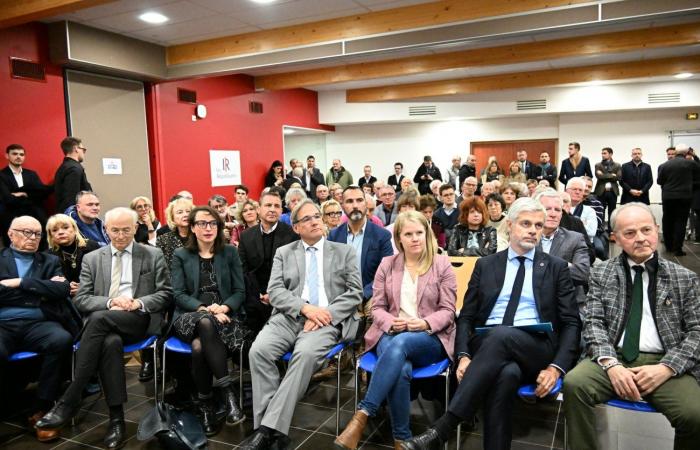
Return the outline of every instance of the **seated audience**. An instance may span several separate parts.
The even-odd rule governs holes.
[[[375,211],[376,217],[381,220],[382,226],[387,227],[395,221],[398,214],[398,209],[396,199],[396,193],[391,185],[384,185],[378,192],[378,200],[381,202]]]
[[[324,236],[328,236],[330,232],[340,225],[341,221],[342,211],[341,204],[334,199],[332,199],[325,202],[321,205],[321,209],[323,218],[324,232]]]
[[[488,163],[482,174],[481,179],[481,184],[495,180],[504,183],[505,176],[504,178],[503,172],[500,168],[498,162],[494,159]]]
[[[342,192],[344,188],[339,184],[337,183],[333,183],[335,184],[331,185],[330,190],[331,198],[339,203],[343,202],[342,201]]]
[[[395,449],[400,442],[411,438],[410,422],[410,385],[413,368],[430,365],[448,357],[452,359],[454,350],[456,279],[448,257],[436,254],[435,239],[425,217],[415,212],[406,212],[399,215],[394,230],[394,240],[398,243],[399,253],[383,260],[374,279],[372,313],[373,323],[365,335],[365,347],[367,351],[375,351],[378,357],[366,394],[348,425],[335,441],[336,447],[355,450],[362,437],[368,418],[377,416],[383,403],[387,401],[390,413]]]
[[[321,205],[323,203],[328,200],[330,195],[328,186],[321,184],[316,187],[316,196],[315,201],[316,199],[317,204]]]
[[[286,206],[289,211],[285,213],[280,216],[279,221],[288,225],[291,226],[291,222],[290,217],[291,213],[297,204],[303,200],[307,198],[304,190],[300,187],[295,187],[287,190],[285,197],[285,202]]]
[[[700,281],[697,274],[659,256],[657,251],[659,228],[649,207],[641,203],[628,203],[614,210],[610,221],[616,243],[623,249],[619,256],[592,267],[583,330],[587,358],[566,375],[564,386],[564,409],[568,427],[568,443],[571,450],[596,449],[599,435],[596,427],[595,406],[615,397],[632,401],[644,400],[668,418],[675,430],[674,449],[695,449],[700,441],[700,368],[697,357],[700,351],[700,290]]]
[[[107,212],[105,220],[111,244],[89,254],[84,258],[80,281],[80,287],[74,301],[77,308],[87,319],[81,335],[80,346],[75,355],[74,379],[56,405],[36,423],[37,429],[60,429],[78,412],[84,389],[94,374],[99,372],[106,401],[109,408],[109,421],[103,445],[108,448],[119,448],[124,445],[126,435],[123,404],[127,401],[126,382],[123,364],[123,346],[141,341],[148,335],[161,333],[162,310],[167,307],[172,295],[168,269],[159,249],[133,242],[138,216],[133,210],[126,208],[115,208]],[[108,273],[104,267],[112,267]]]
[[[50,217],[47,223],[46,228],[49,251],[59,258],[63,275],[70,284],[70,295],[74,296],[77,292],[79,285],[79,279],[84,255],[101,248],[96,242],[84,238],[80,233],[74,220],[68,216],[61,214],[57,214]]]
[[[229,206],[228,211],[228,215],[232,218],[236,218],[238,214],[238,211],[244,203],[248,200],[249,188],[241,183],[235,190],[235,202]]]
[[[249,450],[266,450],[272,448],[286,448],[289,444],[289,427],[298,401],[304,394],[314,371],[320,367],[326,353],[339,342],[355,338],[358,325],[357,308],[362,299],[362,284],[354,249],[346,244],[331,242],[324,238],[320,208],[309,199],[305,199],[292,212],[292,223],[301,240],[280,248],[276,253],[268,287],[270,301],[275,311],[254,342],[249,353],[250,368],[253,387],[253,433],[240,444],[239,448]],[[292,352],[291,362],[281,380],[277,362],[288,351]]]
[[[231,231],[230,243],[238,248],[241,233],[247,229],[257,226],[259,223],[259,213],[258,215],[259,206],[258,202],[248,199],[241,204],[237,209],[235,218],[236,224]]]
[[[456,200],[456,194],[453,185],[443,184],[440,189],[440,196],[442,200],[442,205],[435,212],[435,219],[440,222],[444,230],[446,242],[449,239],[453,230],[458,221],[459,211],[459,206]],[[441,248],[445,248],[444,246],[440,246]]]
[[[402,193],[406,190],[412,187],[416,186],[411,178],[407,177],[406,177],[401,180],[399,184],[401,189],[396,191],[398,193]]]
[[[160,228],[160,224],[155,215],[150,199],[143,196],[138,196],[133,199],[130,204],[129,207],[136,212],[139,218],[137,229],[134,239],[137,243],[156,245],[156,233],[158,228]]]
[[[366,183],[362,185],[362,190],[365,194],[372,195],[373,195],[374,189],[374,184],[372,183]]]
[[[433,180],[430,184],[429,186],[430,190],[429,194],[433,196],[438,204],[441,204],[441,198],[439,190],[442,185],[445,184],[442,180]]]
[[[241,348],[250,338],[250,332],[242,319],[245,288],[242,269],[236,248],[226,244],[223,229],[224,224],[219,212],[210,207],[201,206],[193,209],[189,215],[190,232],[186,246],[176,250],[173,261],[172,272],[173,291],[176,305],[173,323],[174,334],[182,340],[191,344],[192,376],[197,389],[199,413],[205,434],[210,437],[219,431],[220,422],[215,415],[213,386],[218,388],[226,409],[226,422],[230,424],[240,423],[246,417],[239,408],[228,370],[227,361],[228,353]]]
[[[12,221],[8,233],[11,246],[0,250],[0,386],[7,388],[3,375],[7,370],[7,360],[12,354],[23,351],[37,352],[43,356],[37,388],[37,401],[31,408],[32,414],[29,420],[30,427],[49,410],[59,395],[64,370],[70,358],[73,340],[80,330],[79,318],[73,316],[68,299],[70,286],[62,274],[60,262],[56,256],[38,251],[42,235],[41,223],[31,216],[19,216]],[[36,430],[38,441],[45,442],[59,438],[58,430]]]
[[[535,190],[538,188],[539,184],[536,179],[530,179],[526,181],[526,185],[528,190],[528,196],[533,198],[535,194]]]
[[[487,226],[489,218],[487,209],[483,201],[477,197],[473,197],[462,202],[460,206],[460,211],[459,222],[455,227],[448,245],[448,254],[451,256],[484,256],[492,254],[497,251],[497,232],[495,228]]]
[[[446,443],[460,422],[472,418],[481,404],[484,408],[483,443],[485,449],[509,449],[512,436],[512,412],[517,390],[522,384],[537,383],[536,394],[539,398],[547,395],[558,379],[574,365],[579,352],[580,321],[574,297],[574,290],[566,262],[536,249],[545,220],[545,209],[533,199],[523,198],[514,202],[507,216],[510,239],[509,250],[478,259],[457,322],[455,349],[456,375],[459,384],[446,412],[425,433],[401,443],[401,449],[433,449],[437,443]],[[517,327],[550,322],[553,331],[531,333]]]
[[[402,194],[397,203],[398,214],[408,211],[418,211],[420,207],[419,201],[420,195],[416,189],[410,188],[403,191]],[[393,254],[396,254],[398,250],[393,239],[393,231],[394,225],[393,223],[385,228],[392,236],[391,241],[393,252]]]
[[[512,183],[508,184],[504,184],[500,191],[500,193],[505,202],[505,207],[504,212],[507,214],[509,208],[512,203],[518,198],[527,196],[527,192],[522,190],[521,189],[519,183]]]
[[[184,198],[178,198],[168,204],[165,211],[167,224],[171,231],[158,236],[156,240],[156,247],[162,250],[167,267],[171,270],[173,256],[176,249],[184,246],[189,232],[189,224],[188,220],[189,214],[193,207],[191,200]]]
[[[444,228],[439,220],[433,216],[437,206],[437,203],[432,195],[427,195],[419,197],[419,209],[426,219],[437,241],[438,249],[445,249],[447,244]],[[454,188],[451,192],[454,199]]]
[[[596,258],[594,246],[587,233],[583,222],[577,217],[570,214],[571,210],[571,196],[566,192],[559,192],[559,194],[562,199],[562,217],[560,222],[560,226],[565,229],[577,232],[583,235],[585,241],[588,249],[590,264],[592,265]]]
[[[478,186],[478,182],[476,177],[467,177],[464,181],[462,185],[462,189],[461,194],[456,200],[456,204],[459,205],[466,199],[470,198],[476,195],[476,193]]]
[[[265,187],[281,186],[284,181],[285,177],[284,170],[284,166],[280,160],[273,161],[269,170],[265,178]]]
[[[76,196],[75,204],[66,210],[64,213],[74,219],[83,237],[95,241],[101,246],[109,245],[110,239],[99,216],[100,212],[100,201],[96,194],[90,191],[80,191]]]
[[[512,161],[509,165],[509,175],[503,179],[504,184],[517,183],[524,183],[527,181],[527,177],[525,173],[521,169],[521,164],[517,161]]]
[[[493,182],[487,182],[482,185],[480,193],[482,199],[485,201],[488,196],[496,191],[495,187]]]
[[[598,227],[598,220],[595,211],[589,206],[583,204],[584,193],[585,189],[585,181],[580,177],[574,177],[569,179],[566,187],[566,191],[569,195],[571,199],[571,214],[576,217],[580,218],[586,229],[586,233],[592,241],[595,239]]]
[[[222,220],[224,225],[224,238],[228,243],[231,239],[231,233],[236,224],[234,216],[230,215],[229,212],[228,201],[223,195],[215,194],[208,201],[208,205],[214,209],[218,213]]]
[[[376,201],[372,194],[365,194],[365,198],[367,205],[367,216],[369,220],[373,223],[378,226],[383,227],[383,223],[374,214],[376,210]]]
[[[505,201],[501,195],[497,193],[493,193],[488,196],[485,201],[487,207],[489,220],[487,222],[486,226],[495,228],[497,232],[497,251],[505,250],[508,246],[509,237],[508,236],[508,231],[505,209]]]
[[[306,196],[305,188],[304,171],[301,165],[293,168],[291,172],[287,176],[285,180],[282,185],[283,188],[288,191],[293,187],[301,188],[304,192]]]

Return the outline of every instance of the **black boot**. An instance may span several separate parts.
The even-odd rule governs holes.
[[[205,433],[207,437],[215,435],[219,432],[221,423],[217,419],[213,403],[213,398],[211,397],[203,399],[200,397],[198,406],[200,418]]]
[[[226,423],[234,425],[240,423],[245,420],[246,416],[241,410],[232,386],[230,383],[229,386],[224,387],[220,390],[223,396],[223,400],[226,410]]]

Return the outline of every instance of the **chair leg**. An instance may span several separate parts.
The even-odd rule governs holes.
[[[456,450],[460,450],[461,446],[461,423],[460,423],[457,428],[457,437]]]
[[[340,414],[340,397],[341,389],[340,391],[341,375],[341,362],[343,353],[342,349],[336,356],[337,377],[336,394],[336,436],[340,435],[339,434]]]
[[[450,371],[449,366],[446,370],[445,375],[445,413],[447,413],[448,409],[449,402],[450,380]],[[444,446],[444,450],[448,450],[448,442],[445,442]],[[457,444],[459,450],[459,440]]]
[[[243,358],[244,344],[242,344],[239,350],[239,406],[242,411],[243,408]]]
[[[166,385],[166,358],[167,350],[164,345],[163,351],[162,364],[162,392],[161,399],[164,400]]]
[[[564,430],[564,437],[563,450],[567,450],[568,448],[568,431],[566,418],[564,418],[564,424],[563,422]]]
[[[74,349],[71,355],[71,382],[75,382],[75,349]],[[73,416],[73,418],[71,418],[71,426],[75,426],[77,422],[76,420],[76,416]]]
[[[158,341],[156,340],[153,345],[153,354],[154,374],[153,379],[154,377],[154,398],[155,406],[157,406],[158,400],[157,389],[158,391],[158,382],[156,374],[157,372],[157,345]]]

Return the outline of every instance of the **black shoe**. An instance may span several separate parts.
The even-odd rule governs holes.
[[[240,443],[238,449],[241,450],[267,450],[271,448],[274,441],[274,439],[271,434],[266,432],[261,429],[262,427],[257,430],[250,436]]]
[[[76,415],[79,409],[79,405],[71,406],[59,400],[55,406],[45,415],[36,422],[35,426],[36,428],[51,429],[60,429]]]
[[[427,431],[418,436],[416,436],[408,440],[404,441],[400,444],[403,450],[429,450],[438,449],[441,444],[437,431],[433,428],[429,428]]]
[[[104,444],[106,448],[112,450],[119,449],[123,447],[126,441],[125,423],[123,419],[110,419],[107,433],[104,439]]]
[[[226,410],[226,423],[233,425],[240,423],[245,420],[246,417],[239,407],[239,403],[233,391],[233,389],[230,385],[222,389],[223,398],[223,402],[225,406]]]
[[[688,254],[682,250],[678,250],[674,252],[675,257],[676,256],[685,256]]]
[[[217,434],[220,429],[220,421],[217,419],[213,404],[212,399],[204,400],[200,399],[198,407],[199,409],[200,418],[206,436],[209,437]]]
[[[149,361],[144,361],[141,367],[138,378],[140,382],[147,382],[152,380],[154,376],[154,363]]]

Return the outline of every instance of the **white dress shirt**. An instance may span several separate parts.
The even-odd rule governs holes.
[[[417,303],[417,283],[418,279],[414,282],[410,274],[408,269],[404,269],[404,274],[402,279],[401,288],[400,308],[399,317],[409,319],[418,318]]]
[[[317,259],[318,287],[318,306],[325,308],[328,306],[328,300],[325,289],[323,267],[323,260],[325,238],[321,238],[313,247],[317,249],[315,253]],[[304,278],[305,282],[301,297],[303,299],[310,303],[309,297],[308,278],[308,269],[310,265],[311,253],[307,250],[310,246],[302,240],[305,256],[305,270],[306,272]]]
[[[19,188],[23,187],[23,179],[22,174],[22,170],[21,166],[18,172],[16,172],[11,169],[11,171],[15,179],[17,184]]]

